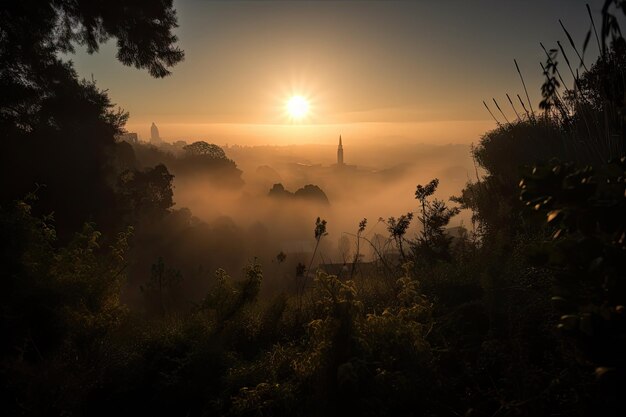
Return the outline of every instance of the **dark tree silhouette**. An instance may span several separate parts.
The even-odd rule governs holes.
[[[299,189],[294,193],[294,198],[301,199],[313,202],[317,202],[323,204],[328,205],[329,201],[326,195],[323,190],[319,187],[312,184],[308,184],[303,187]]]
[[[452,238],[445,233],[445,228],[449,223],[452,217],[460,213],[460,209],[455,207],[449,208],[444,201],[437,199],[428,200],[436,191],[439,184],[439,180],[435,178],[425,186],[419,185],[416,187],[415,198],[420,202],[421,214],[417,217],[422,224],[423,229],[417,239],[413,244],[412,248],[418,260],[426,260],[429,262],[450,258],[449,247]]]
[[[405,239],[404,237],[408,229],[413,218],[413,213],[409,211],[406,215],[402,215],[397,218],[391,216],[387,221],[387,229],[397,246],[404,262],[406,260],[406,256],[403,243]]]
[[[142,172],[138,171],[128,170],[120,175],[118,186],[120,196],[124,199],[124,204],[127,212],[133,215],[140,215],[144,216],[153,214],[162,215],[174,206],[173,198],[172,183],[174,176],[172,176],[164,165],[158,165],[155,167]]]
[[[170,74],[168,68],[183,60],[184,52],[175,45],[177,38],[171,31],[177,26],[177,19],[171,0],[111,0],[106,2],[87,0],[8,0],[3,2],[0,18],[3,35],[0,39],[0,53],[3,58],[10,56],[16,60],[12,69],[19,68],[19,64],[26,62],[35,65],[46,62],[41,58],[54,59],[55,52],[74,52],[74,44],[86,46],[89,53],[98,52],[100,44],[115,37],[118,50],[117,57],[123,64],[147,70],[153,77],[163,77]],[[28,44],[28,49],[21,48]]]
[[[40,184],[45,185],[36,208],[45,213],[54,212],[60,236],[79,229],[85,220],[95,220],[105,230],[114,226],[114,184],[120,168],[112,159],[115,155],[114,136],[122,131],[128,115],[120,109],[115,110],[105,91],[99,90],[93,81],[79,81],[71,63],[63,62],[57,54],[72,52],[75,45],[85,45],[90,53],[97,52],[100,43],[112,38],[116,39],[118,51],[117,57],[124,64],[148,70],[151,75],[159,78],[169,74],[168,68],[183,60],[183,52],[175,46],[176,38],[171,32],[176,26],[176,17],[171,0],[148,1],[144,0],[121,1],[57,0],[51,1],[9,0],[3,2],[0,12],[0,139],[3,144],[0,160],[0,203],[20,198]]]
[[[293,197],[293,193],[292,193],[285,189],[283,185],[280,183],[278,183],[273,185],[268,194],[269,197],[274,198],[289,198]]]
[[[191,156],[200,156],[215,159],[226,159],[226,155],[222,148],[217,145],[208,143],[204,141],[198,141],[188,145],[187,145],[182,148]]]
[[[273,185],[268,194],[269,197],[274,198],[286,198],[304,201],[326,205],[330,205],[328,198],[323,190],[318,186],[311,184],[305,185],[304,187],[300,188],[293,193],[285,189],[281,183]]]

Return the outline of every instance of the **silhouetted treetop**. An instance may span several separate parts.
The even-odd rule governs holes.
[[[297,198],[313,201],[328,205],[329,201],[326,195],[322,189],[317,186],[312,184],[309,184],[299,189],[294,193],[294,197]]]
[[[293,193],[292,193],[285,189],[283,185],[280,183],[278,183],[273,185],[268,194],[268,196],[274,198],[278,198],[293,197]]]
[[[184,146],[183,149],[191,156],[200,156],[207,157],[213,159],[227,159],[225,153],[222,148],[217,145],[208,143],[204,141],[197,141],[189,145]]]
[[[174,206],[173,198],[172,183],[174,177],[164,165],[160,164],[152,168],[142,171],[127,170],[121,174],[118,180],[118,184],[119,194],[124,201],[127,210],[131,213],[138,213],[147,214],[151,213],[162,214]]]
[[[330,205],[328,198],[322,189],[315,185],[311,184],[306,185],[293,193],[285,189],[281,182],[273,185],[268,194],[269,198],[292,198],[298,200],[303,200],[316,203],[320,203],[326,205]]]
[[[168,69],[184,59],[184,52],[176,46],[177,38],[171,31],[177,26],[177,19],[171,0],[112,0],[106,1],[80,0],[6,0],[0,12],[0,25],[2,32],[0,39],[0,54],[6,54],[27,62],[34,63],[46,55],[52,59],[55,52],[74,52],[74,45],[85,45],[89,53],[97,52],[100,44],[112,38],[116,38],[117,50],[117,58],[125,65],[148,70],[153,77],[163,77],[171,74]]]
[[[85,45],[90,53],[97,51],[100,43],[112,38],[117,38],[118,59],[125,64],[147,69],[154,77],[162,77],[170,74],[168,68],[181,61],[185,53],[175,46],[176,38],[171,31],[176,25],[176,17],[171,0],[148,1],[144,0],[121,1],[57,0],[5,0],[0,9],[0,106],[0,127],[2,131],[33,132],[42,123],[60,129],[59,117],[72,121],[72,111],[65,111],[68,101],[79,100],[90,91],[76,87],[78,79],[71,62],[63,62],[58,53],[73,52],[75,45]],[[95,102],[105,100],[98,97]]]

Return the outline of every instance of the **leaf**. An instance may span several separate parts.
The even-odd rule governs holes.
[[[566,330],[572,330],[579,326],[579,317],[576,315],[563,315],[560,319],[562,327],[560,327]]]
[[[604,379],[608,376],[616,374],[615,373],[615,368],[603,367],[597,367],[595,370],[595,375],[598,380]]]
[[[547,222],[550,223],[554,221],[559,218],[562,212],[562,210],[558,209],[557,210],[553,210],[548,213],[547,218]]]

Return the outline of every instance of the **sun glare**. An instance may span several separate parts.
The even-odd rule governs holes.
[[[287,102],[286,106],[286,110],[289,116],[294,120],[301,120],[309,114],[310,106],[308,100],[302,96],[298,95],[293,95]]]

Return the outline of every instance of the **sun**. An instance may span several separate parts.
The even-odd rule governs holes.
[[[288,115],[294,120],[301,120],[306,117],[309,113],[310,109],[310,105],[308,100],[304,97],[300,95],[295,95],[290,97],[286,104],[286,110]]]

